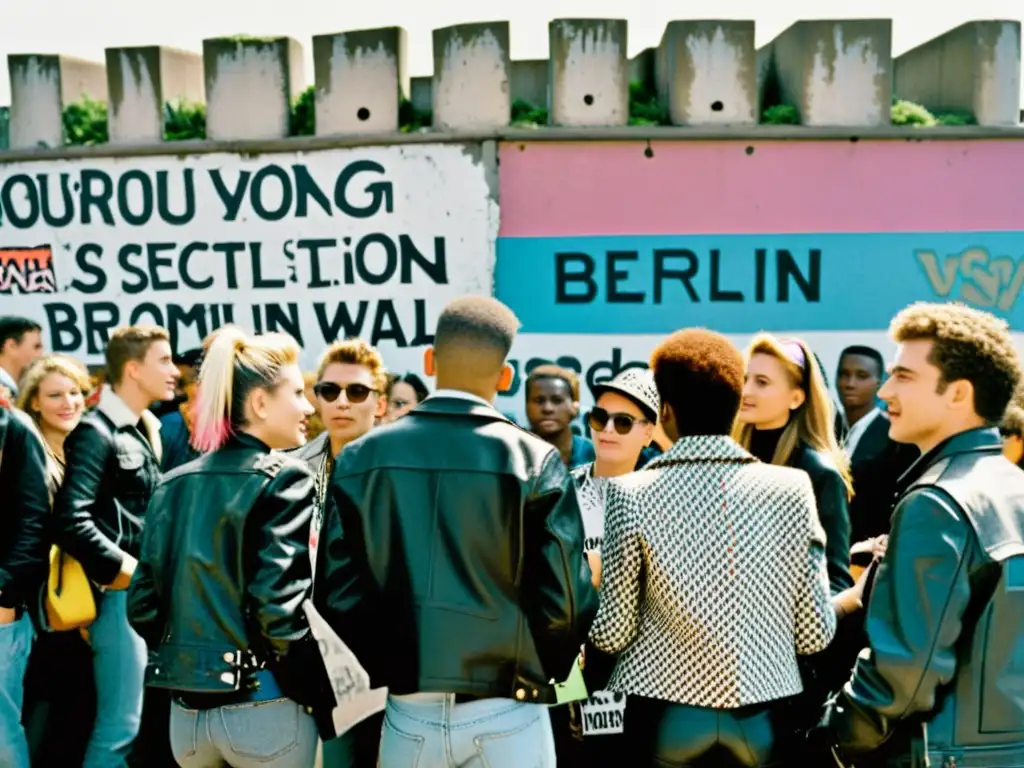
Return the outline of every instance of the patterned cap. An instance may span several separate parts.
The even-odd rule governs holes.
[[[660,411],[660,398],[654,380],[653,375],[649,369],[630,368],[621,372],[611,380],[592,386],[592,392],[595,402],[604,392],[613,391],[626,396],[632,400],[642,409],[649,420],[656,422]]]

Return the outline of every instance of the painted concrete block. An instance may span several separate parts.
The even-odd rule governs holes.
[[[59,147],[64,145],[63,108],[85,96],[100,101],[107,100],[107,87],[104,66],[98,63],[61,55],[17,54],[7,56],[11,90],[10,149],[31,149],[41,147]]]
[[[515,60],[511,62],[511,101],[521,100],[535,107],[547,108],[548,102],[548,60]]]
[[[406,68],[407,35],[405,29],[398,26],[314,36],[313,47],[316,94],[316,135],[344,133],[373,133],[399,130],[399,102],[409,94],[409,79]]]
[[[614,126],[627,124],[629,115],[629,64],[627,58],[627,22],[623,20],[599,19],[555,19],[549,25],[551,104],[551,123],[564,126]]]
[[[905,53],[895,60],[894,92],[898,98],[910,100],[934,111],[966,111],[973,114],[979,125],[996,126],[1018,125],[1020,114],[1021,66],[1021,25],[1019,21],[991,20],[968,22]]]
[[[511,98],[510,93],[511,66],[509,50],[509,23],[503,21],[451,26],[433,31],[434,72],[432,85],[433,99],[433,128],[441,130],[495,129],[508,125],[510,117]]]
[[[833,20],[799,21],[788,28],[770,43],[771,69],[765,80],[773,80],[782,102],[797,107],[803,125],[864,127],[890,124],[892,87],[891,20],[881,19]],[[765,89],[774,86],[765,81]]]
[[[200,103],[206,100],[203,78],[203,59],[199,54],[158,46],[106,48],[106,67],[109,96],[108,112],[109,126],[109,139],[112,144],[151,143],[162,141],[164,132],[165,104],[180,99]]]
[[[675,125],[753,125],[758,121],[757,58],[754,42],[755,26],[753,21],[713,20],[688,21],[681,20],[668,23],[661,41],[659,62],[665,71],[656,78],[660,85],[659,102],[665,116]]]
[[[214,140],[253,140],[282,138],[288,135],[292,103],[305,87],[302,46],[292,38],[257,38],[239,37],[206,39],[203,43],[203,52],[207,101],[207,138]]]

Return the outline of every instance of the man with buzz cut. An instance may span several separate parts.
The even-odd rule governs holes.
[[[554,741],[546,704],[556,703],[553,681],[567,679],[597,609],[597,597],[583,550],[583,527],[573,481],[556,447],[510,423],[492,404],[497,393],[511,385],[513,369],[505,362],[519,325],[514,313],[494,298],[469,296],[449,302],[438,319],[434,346],[425,353],[426,373],[437,378],[437,391],[406,416],[349,444],[339,456],[332,478],[317,565],[315,606],[370,674],[372,688],[389,688],[380,752],[380,765],[396,768],[468,764],[555,767]]]

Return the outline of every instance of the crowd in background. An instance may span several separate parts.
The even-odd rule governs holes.
[[[548,678],[563,680],[579,647],[590,695],[550,709],[547,728],[559,765],[687,764],[702,757],[715,765],[769,765],[781,755],[803,755],[831,701],[830,755],[892,747],[884,759],[899,760],[922,748],[915,736],[889,740],[898,721],[935,710],[935,693],[955,675],[916,655],[925,640],[957,645],[948,625],[911,627],[903,601],[935,601],[885,577],[894,507],[938,456],[919,439],[893,440],[890,410],[908,420],[921,405],[893,394],[919,373],[899,365],[889,379],[882,354],[868,346],[848,347],[838,359],[834,397],[819,359],[804,341],[758,333],[741,357],[725,338],[703,331],[682,331],[655,350],[650,369],[628,369],[591,388],[592,409],[582,414],[579,375],[552,364],[530,370],[524,390],[529,442],[490,423],[509,424],[493,407],[516,323],[505,308],[471,305],[442,318],[423,375],[389,373],[381,353],[361,339],[339,340],[320,352],[318,370],[301,372],[293,340],[225,329],[194,349],[175,355],[163,328],[129,327],[112,334],[101,369],[44,350],[42,327],[24,318],[0,317],[0,399],[8,416],[6,441],[24,427],[42,453],[46,514],[37,538],[82,566],[95,592],[95,616],[68,631],[55,627],[48,588],[12,586],[24,553],[0,552],[0,645],[12,660],[0,685],[0,765],[311,765],[318,748],[323,765],[416,765],[414,743],[425,765],[461,764],[451,754],[483,754],[477,722],[520,734],[484,756],[489,765],[551,765],[526,711],[482,707],[492,700],[546,704]],[[425,600],[399,510],[505,509],[516,503],[562,521],[530,534],[547,543],[525,566],[554,581],[535,585],[541,617],[521,605],[537,646],[505,688],[507,660],[484,659],[460,633],[484,632],[470,605],[507,564],[489,562],[482,577],[453,566],[445,577],[461,583],[440,620],[366,604],[378,599]],[[1024,462],[1024,401],[1008,397],[1020,375],[1006,328],[984,313],[931,308],[897,318],[896,342],[926,341],[970,359],[926,358],[948,385],[970,384],[975,430],[998,435],[964,450]],[[334,696],[321,685],[317,646],[300,653],[298,637],[309,630],[294,598],[307,596],[370,672],[392,692],[386,710],[337,735],[326,721]],[[204,681],[222,666],[188,656],[210,638],[184,639],[204,622],[218,626],[251,665],[263,694],[233,701],[238,722]],[[250,558],[251,542],[235,552],[209,545],[225,535],[252,542],[245,521],[225,522],[226,509],[240,505],[265,525],[259,556],[235,574],[229,553]],[[963,590],[1002,576],[983,534],[974,532],[977,567]],[[0,489],[26,483],[11,458],[22,448],[1,446]],[[449,530],[472,541],[446,544],[445,557],[503,532],[498,522],[483,530]],[[1022,509],[1002,500],[1003,545],[1020,537]],[[936,632],[893,650],[880,627],[888,621],[901,632]],[[241,592],[273,608],[253,619],[230,608]],[[435,743],[435,726],[451,730],[459,712],[470,741]],[[190,529],[170,514],[208,506],[218,514]],[[352,627],[392,623],[407,645]],[[498,499],[481,475],[528,489]],[[563,508],[547,449],[573,492]],[[864,606],[882,578],[876,627]],[[265,393],[294,384],[295,400],[281,404]],[[183,575],[178,561],[204,564],[215,573]],[[859,718],[855,723],[835,714],[836,695]],[[1021,744],[990,739],[1010,761]],[[164,581],[192,586],[171,603]],[[297,712],[296,733],[282,736],[280,720]],[[986,468],[1008,494],[1017,479]],[[1019,699],[1003,718],[1021,731]],[[492,639],[486,653],[508,653],[508,640]],[[387,657],[382,651],[421,654],[418,663]],[[912,678],[932,696],[903,690]],[[263,457],[284,452],[296,467]],[[409,575],[389,569],[410,557]],[[423,547],[437,533],[423,527]],[[300,548],[306,565],[291,563]]]

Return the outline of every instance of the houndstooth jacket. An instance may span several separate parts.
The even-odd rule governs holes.
[[[825,535],[818,518],[810,479],[803,471],[760,463],[727,436],[685,437],[639,471],[613,480],[607,489],[600,606],[589,639],[601,651],[620,654],[608,689],[698,707],[727,709],[780,699],[803,691],[796,656],[824,650],[836,632],[836,616],[831,603],[824,548]]]

